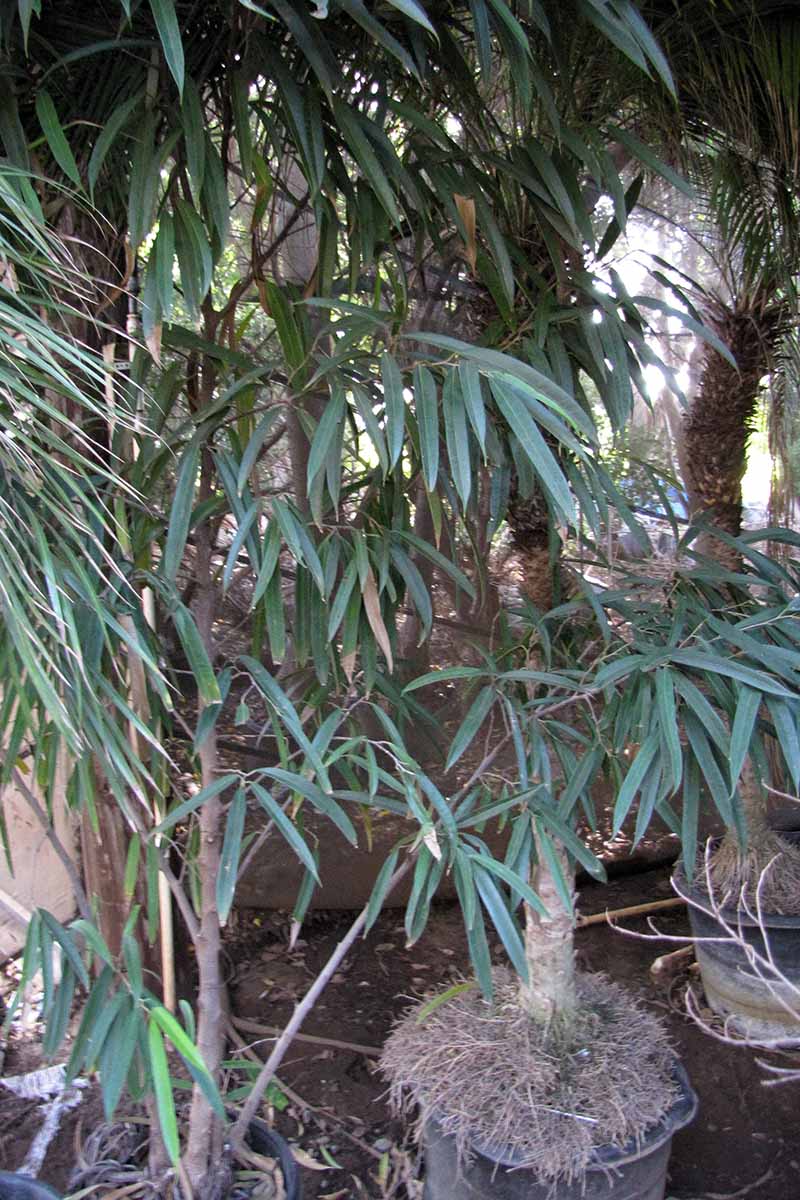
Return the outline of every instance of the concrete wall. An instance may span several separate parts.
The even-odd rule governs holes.
[[[4,792],[2,802],[12,856],[13,875],[4,854],[0,850],[0,962],[18,952],[24,945],[26,928],[18,918],[12,916],[2,902],[4,895],[28,912],[37,907],[44,907],[60,920],[67,921],[75,914],[75,904],[67,873],[24,797],[12,784]],[[55,815],[56,833],[73,857],[75,852],[75,842],[71,822],[64,805],[60,805]]]

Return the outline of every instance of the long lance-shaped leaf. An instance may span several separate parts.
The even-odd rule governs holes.
[[[185,67],[183,45],[173,0],[150,0],[150,4],[156,24],[167,64],[178,88],[179,95],[183,92]]]
[[[439,458],[439,428],[436,380],[427,367],[417,366],[414,372],[414,389],[415,405],[419,435],[423,478],[428,491],[432,492],[435,487],[438,476]]]
[[[386,417],[386,435],[389,458],[389,469],[393,468],[399,459],[402,450],[405,420],[405,404],[402,375],[395,358],[387,353],[383,353],[381,360],[381,371]]]
[[[62,170],[77,187],[81,188],[81,177],[73,154],[60,123],[52,97],[46,90],[39,90],[36,95],[36,113],[54,158]]]
[[[655,758],[659,748],[658,732],[654,731],[646,739],[639,749],[628,771],[618,794],[613,813],[613,832],[615,836],[622,827],[635,798]]]
[[[151,1018],[148,1029],[148,1047],[152,1079],[160,1128],[166,1150],[173,1165],[177,1168],[180,1155],[180,1143],[168,1061],[161,1030],[157,1021]]]
[[[474,362],[480,371],[487,376],[508,374],[521,380],[532,388],[536,394],[592,441],[596,441],[597,433],[590,418],[569,394],[549,376],[529,365],[513,357],[492,349],[475,346],[448,336],[430,333],[407,333],[404,337],[444,349],[468,361]]]
[[[672,661],[695,669],[699,671],[726,676],[759,691],[787,699],[793,699],[795,694],[765,673],[746,666],[727,657],[690,649],[671,651]]]
[[[473,742],[493,705],[496,698],[496,693],[494,687],[486,686],[478,694],[453,738],[448,754],[445,766],[445,771],[449,771]]]
[[[454,483],[462,504],[465,509],[469,501],[472,488],[472,481],[469,438],[464,400],[457,371],[451,369],[446,376],[443,390],[442,403],[447,451]]]
[[[740,690],[730,738],[730,767],[731,793],[735,788],[748,754],[757,715],[763,698],[760,691],[744,686]]]
[[[238,788],[229,808],[225,825],[225,831],[216,883],[216,901],[221,925],[225,926],[232,904],[237,878],[246,811],[246,791],[242,788]]]
[[[264,696],[276,710],[282,722],[305,754],[310,764],[314,767],[324,792],[331,794],[331,786],[327,771],[319,755],[302,728],[297,712],[277,682],[261,663],[249,656],[241,656],[240,660]]]
[[[318,866],[313,854],[294,824],[279,805],[265,788],[254,782],[250,782],[250,789],[282,835],[317,882],[319,882]]]
[[[521,445],[543,488],[552,501],[556,509],[568,524],[575,521],[574,506],[565,475],[525,405],[498,377],[491,377],[490,384],[493,394],[501,411],[508,422],[512,435]]]
[[[187,444],[182,454],[172,501],[162,566],[162,573],[169,581],[174,582],[182,562],[190,525],[200,453],[200,441],[199,434],[195,434]]]

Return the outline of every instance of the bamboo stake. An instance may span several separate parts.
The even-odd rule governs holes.
[[[295,1033],[294,1040],[358,1053],[368,1057],[379,1058],[382,1052],[381,1048],[372,1046],[315,1035]],[[279,1037],[283,1031],[282,1027],[261,1024],[250,1020],[233,1016],[230,1021],[234,1028],[242,1032],[258,1034],[268,1038]]]
[[[610,922],[617,919],[648,914],[653,912],[676,908],[685,905],[686,901],[681,897],[673,898],[620,908],[615,910],[608,910],[578,918],[575,925],[577,930],[588,926]]]

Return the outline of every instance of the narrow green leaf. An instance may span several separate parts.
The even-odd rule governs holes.
[[[365,429],[375,449],[383,474],[387,473],[389,465],[385,439],[378,420],[373,409],[372,401],[366,389],[357,384],[352,384],[350,390],[355,406]]]
[[[606,877],[605,868],[601,860],[596,857],[569,825],[556,813],[549,807],[543,804],[537,810],[540,819],[559,840],[567,852],[592,876],[600,881],[605,881]]]
[[[733,808],[731,798],[732,788],[729,781],[726,781],[715,758],[704,728],[691,712],[687,712],[684,717],[684,724],[692,750],[714,801],[724,822],[731,826],[733,819]]]
[[[796,703],[791,707],[787,704],[776,700],[768,699],[767,704],[781,748],[786,766],[796,791],[800,783],[800,738],[798,734],[798,707]],[[732,780],[737,777],[732,775]]]
[[[317,882],[319,882],[318,868],[313,854],[296,827],[283,811],[281,807],[273,798],[267,790],[255,782],[251,782],[249,786],[258,801],[273,821],[281,834]]]
[[[730,746],[730,774],[732,790],[736,785],[748,754],[757,715],[763,698],[761,693],[751,688],[744,686],[739,689],[739,695],[731,733]]]
[[[672,650],[671,657],[673,662],[688,666],[702,672],[726,676],[759,691],[788,699],[794,699],[794,693],[764,672],[758,671],[725,657],[690,649]]]
[[[534,821],[536,833],[536,848],[552,877],[558,895],[564,909],[570,916],[574,916],[574,909],[572,880],[566,878],[561,860],[549,835],[538,816]]]
[[[656,707],[660,734],[667,752],[667,757],[669,764],[672,790],[676,790],[679,786],[683,770],[683,764],[677,718],[677,709],[671,675],[667,668],[660,668],[655,674]]]
[[[94,143],[87,170],[87,176],[90,192],[94,193],[98,178],[111,148],[141,100],[141,92],[137,92],[112,111]]]
[[[49,93],[44,89],[37,91],[35,104],[38,120],[54,158],[63,172],[78,188],[82,187],[80,173],[58,117],[53,100]]]
[[[417,366],[414,371],[414,396],[419,434],[423,476],[427,490],[431,493],[435,488],[438,475],[439,455],[439,433],[438,404],[436,383],[433,374],[424,366]]]
[[[412,21],[420,25],[431,33],[436,37],[436,32],[422,5],[415,0],[388,0],[389,3],[400,11]]]
[[[416,566],[406,553],[399,546],[392,546],[390,550],[391,561],[402,576],[406,584],[410,598],[420,618],[420,632],[418,645],[422,644],[431,630],[433,618],[433,611],[431,599],[423,578]]]
[[[162,1034],[158,1022],[151,1017],[148,1028],[148,1046],[152,1078],[160,1129],[168,1155],[174,1167],[178,1168],[180,1156],[180,1146],[175,1108],[168,1062]]]
[[[469,439],[464,401],[458,375],[455,369],[450,369],[445,376],[442,397],[442,407],[445,430],[445,437],[452,478],[463,506],[466,510],[472,488],[472,483]]]
[[[697,760],[691,755],[685,770],[683,784],[683,798],[681,818],[681,844],[682,860],[687,879],[691,880],[694,872],[697,854],[697,845],[700,802],[699,769]]]
[[[528,982],[528,966],[520,932],[500,892],[490,874],[483,870],[479,859],[473,859],[473,868],[476,885],[482,901],[514,967],[523,982]]]
[[[432,683],[438,684],[452,680],[462,680],[473,679],[484,676],[486,672],[483,668],[475,667],[449,667],[427,673],[412,681],[404,687],[403,692],[405,694]]]
[[[135,891],[141,854],[141,840],[139,834],[133,834],[130,839],[124,875],[124,894],[127,900],[131,899]]]
[[[216,883],[216,900],[221,926],[226,925],[232,904],[237,878],[246,811],[246,792],[241,786],[236,792],[228,810],[224,837]]]
[[[66,1068],[66,1080],[68,1084],[75,1079],[87,1062],[87,1053],[90,1042],[90,1036],[103,1009],[107,1003],[108,992],[114,977],[112,966],[106,965],[93,984],[84,1008],[79,1028],[73,1044]]]
[[[284,724],[306,755],[309,762],[314,768],[325,792],[329,794],[331,789],[330,782],[324,764],[303,730],[297,712],[285,694],[263,665],[248,656],[241,656],[240,660],[264,696],[273,706]]]
[[[166,61],[177,86],[178,92],[182,94],[184,86],[184,50],[173,0],[150,0],[150,5],[156,24]]]
[[[171,612],[172,619],[197,687],[199,697],[203,705],[221,703],[221,695],[217,681],[196,623],[189,609],[179,603]]]
[[[118,1105],[138,1042],[140,1029],[140,1011],[129,997],[119,993],[114,999],[119,1001],[119,1007],[112,1008],[113,1020],[101,1045],[92,1044],[92,1053],[95,1058],[99,1057],[100,1073],[104,1112],[107,1120],[112,1119]]]
[[[200,443],[199,434],[195,434],[186,445],[180,460],[175,488],[172,497],[170,517],[163,557],[162,572],[167,580],[174,582],[182,561],[189,530],[194,499],[194,493],[200,454]]]
[[[648,771],[656,756],[659,746],[658,733],[655,731],[649,734],[638,750],[628,770],[615,802],[612,829],[615,836],[621,828]]]
[[[492,858],[490,854],[479,854],[470,850],[468,854],[475,867],[494,875],[509,885],[513,892],[524,900],[537,912],[546,917],[548,912],[541,900],[525,880],[504,863]]]
[[[574,523],[575,518],[573,501],[565,476],[553,453],[549,448],[527,408],[515,394],[505,386],[501,377],[493,376],[490,380],[491,389],[501,411],[508,423],[510,432],[522,447],[545,492],[549,495],[556,509],[567,523]]]
[[[78,949],[69,931],[62,926],[47,910],[40,907],[39,911],[41,920],[48,929],[52,937],[61,947],[66,959],[71,964],[76,976],[84,987],[89,987],[89,977]]]
[[[307,489],[311,490],[316,475],[325,468],[326,460],[330,447],[334,440],[345,412],[345,398],[343,390],[335,388],[326,404],[313,438],[309,452],[307,470]]]
[[[226,789],[239,782],[240,777],[237,773],[231,772],[221,776],[212,783],[201,789],[194,795],[171,810],[155,828],[155,832],[160,833],[166,832],[192,813],[209,800],[217,796]]]
[[[461,362],[457,368],[466,412],[483,454],[485,455],[486,419],[485,405],[482,391],[480,373],[475,365],[470,362]]]
[[[448,754],[445,769],[446,773],[451,769],[473,742],[493,705],[496,698],[495,688],[486,685],[478,694],[453,738]]]
[[[678,191],[692,199],[695,194],[695,189],[685,178],[676,172],[653,153],[652,149],[629,131],[618,126],[612,124],[607,127],[613,138],[626,148],[639,161],[652,172],[661,176]]]
[[[405,401],[403,393],[402,374],[395,358],[384,351],[381,360],[381,373],[386,415],[386,435],[389,458],[389,469],[393,468],[397,462],[402,451],[405,422]]]
[[[395,849],[389,855],[380,869],[368,901],[364,932],[365,936],[373,926],[379,915],[387,895],[392,876],[398,863],[399,851]]]

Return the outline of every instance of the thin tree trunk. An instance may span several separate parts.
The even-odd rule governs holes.
[[[525,951],[529,975],[528,982],[520,984],[520,1005],[536,1022],[548,1026],[555,1022],[568,1025],[575,1011],[574,918],[565,908],[557,889],[555,879],[538,846],[537,851],[538,860],[531,879],[531,887],[541,899],[548,913],[546,918],[526,904],[525,909]],[[558,848],[557,854],[565,879],[571,879],[566,853]]]
[[[197,1044],[210,1075],[216,1076],[223,1057],[226,1015],[225,986],[221,968],[221,938],[216,896],[216,884],[219,867],[222,832],[222,800],[215,795],[199,809],[200,850],[199,861],[201,904],[196,950],[198,981]],[[202,1091],[196,1084],[193,1091],[189,1122],[189,1136],[184,1166],[195,1195],[204,1195],[209,1176],[218,1169],[222,1161],[222,1128]],[[211,533],[208,524],[198,528],[196,539],[196,569],[197,589],[193,610],[196,623],[210,661],[216,661],[213,628],[216,613],[217,593],[213,572]],[[201,782],[204,788],[218,777],[218,751],[216,734],[212,729],[200,748]],[[206,449],[203,454],[199,495],[200,502],[212,493],[214,470],[212,454]]]
[[[131,906],[124,889],[124,870],[128,849],[128,838],[123,816],[115,799],[109,793],[99,765],[95,761],[94,768],[97,833],[93,827],[87,806],[82,806],[80,819],[81,853],[85,890],[97,915],[98,927],[112,954],[116,956],[120,953],[122,934]]]

